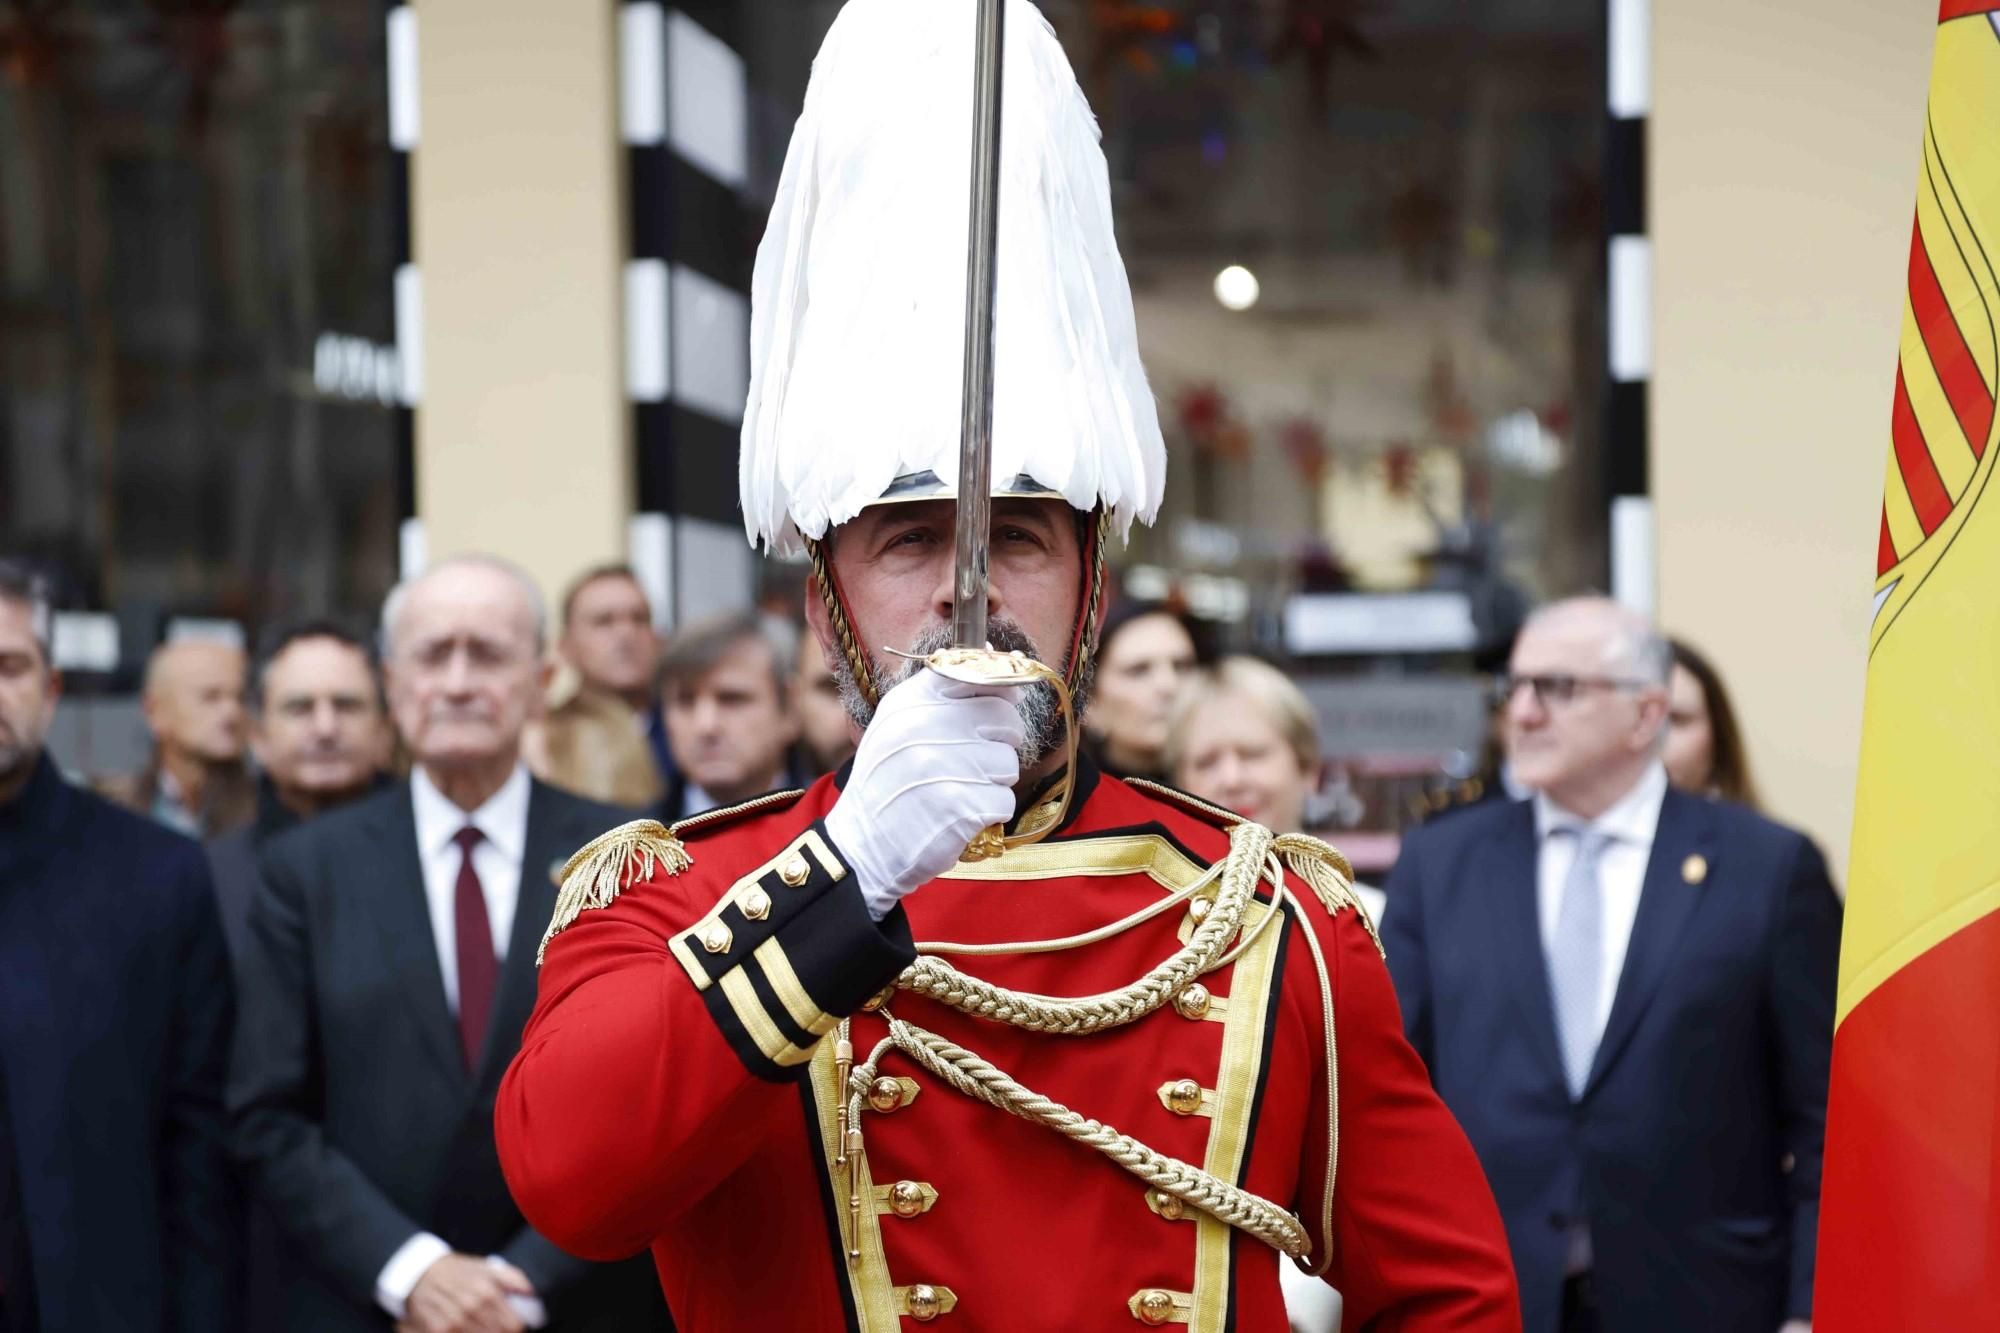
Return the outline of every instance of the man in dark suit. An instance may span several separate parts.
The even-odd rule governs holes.
[[[389,704],[415,762],[409,782],[301,826],[267,847],[240,972],[244,1004],[229,1089],[238,1147],[261,1198],[287,1230],[294,1261],[283,1328],[300,1332],[386,1329],[392,1321],[414,1333],[507,1333],[526,1328],[643,1330],[667,1325],[651,1263],[591,1266],[565,1255],[526,1226],[506,1192],[491,1128],[494,1098],[534,1000],[536,948],[554,908],[555,875],[570,852],[625,816],[533,782],[518,759],[521,733],[541,701],[543,618],[535,587],[513,567],[484,556],[448,560],[392,595],[383,615]]]
[[[1524,628],[1503,683],[1509,758],[1536,798],[1466,810],[1410,836],[1389,886],[1383,941],[1410,1037],[1482,1159],[1508,1228],[1529,1333],[1792,1333],[1808,1325],[1841,911],[1821,856],[1805,837],[1739,807],[1670,791],[1660,759],[1671,660],[1666,644],[1641,617],[1598,598],[1547,607]]]
[[[49,608],[37,582],[20,566],[0,561],[0,1329],[7,1333],[167,1333],[234,1329],[238,1216],[227,1155],[222,1089],[232,1005],[227,960],[205,864],[194,842],[67,783],[43,749],[60,686],[49,655]]]
[[[367,642],[347,627],[329,620],[303,620],[277,626],[266,640],[249,676],[250,746],[259,764],[255,821],[209,842],[206,849],[224,933],[232,958],[241,958],[247,938],[249,905],[260,882],[259,857],[266,844],[305,819],[349,803],[389,784],[385,772],[393,740],[374,656]],[[256,1331],[284,1327],[284,1232],[264,1207],[252,1210],[242,1260],[247,1325]]]
[[[329,620],[305,620],[278,626],[267,639],[249,677],[250,746],[259,766],[255,822],[206,844],[226,936],[233,956],[242,953],[250,901],[259,878],[257,860],[266,842],[305,819],[340,807],[383,787],[393,741],[373,653],[362,638],[343,625]]]

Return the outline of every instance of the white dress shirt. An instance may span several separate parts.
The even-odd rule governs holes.
[[[1534,815],[1539,844],[1537,890],[1539,928],[1545,959],[1551,956],[1564,885],[1577,853],[1577,838],[1560,831],[1587,825],[1610,838],[1598,861],[1598,876],[1602,897],[1602,967],[1594,1028],[1600,1037],[1608,1019],[1628,947],[1668,781],[1664,765],[1656,761],[1625,796],[1594,820],[1583,820],[1539,793],[1534,798]]]
[[[472,859],[485,902],[496,959],[504,963],[518,901],[525,850],[531,784],[527,769],[518,765],[499,790],[475,811],[467,813],[441,793],[420,764],[412,770],[410,785],[417,843],[427,904],[446,1002],[455,1016],[459,1006],[457,962],[456,890],[464,855],[454,839],[470,823],[483,835],[473,848]],[[398,1248],[378,1275],[375,1292],[377,1303],[395,1319],[405,1318],[408,1299],[423,1275],[452,1249],[440,1236],[420,1231]],[[539,1299],[509,1295],[516,1314],[531,1328],[543,1327],[547,1319]]]
[[[497,792],[469,815],[438,790],[420,765],[412,771],[411,786],[417,843],[423,869],[426,898],[447,1001],[454,1015],[458,1010],[456,891],[463,855],[454,838],[469,823],[482,833],[471,856],[486,905],[496,958],[504,964],[518,897],[527,832],[530,779],[526,767],[517,767]]]

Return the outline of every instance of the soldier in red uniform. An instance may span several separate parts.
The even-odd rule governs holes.
[[[1344,1292],[1348,1329],[1517,1331],[1517,1298],[1500,1220],[1476,1160],[1404,1038],[1378,943],[1337,853],[1313,839],[1272,833],[1167,790],[1106,777],[1075,756],[1072,706],[1087,689],[1108,536],[1158,508],[1165,456],[1138,355],[1094,127],[1052,33],[1025,0],[1009,8],[1001,228],[989,610],[994,645],[1051,665],[1033,685],[977,683],[947,661],[909,662],[951,641],[956,322],[962,318],[964,134],[971,0],[850,0],[821,52],[756,269],[743,506],[753,538],[813,556],[807,613],[863,729],[854,761],[812,787],[680,823],[627,825],[577,853],[546,943],[539,1002],[496,1109],[501,1160],[521,1209],[539,1231],[580,1256],[610,1259],[650,1246],[681,1329],[883,1330],[928,1323],[983,1329],[1285,1329],[1278,1264],[1293,1260]],[[960,859],[996,823],[1010,835],[1003,853]]]

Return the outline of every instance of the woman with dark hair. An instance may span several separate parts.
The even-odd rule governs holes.
[[[1163,605],[1150,603],[1125,603],[1107,613],[1100,635],[1095,677],[1084,719],[1084,728],[1100,766],[1114,776],[1167,780],[1163,755],[1173,705],[1183,683],[1199,663],[1196,642],[1184,619]]]
[[[1674,663],[1670,686],[1669,730],[1663,757],[1672,784],[1683,790],[1730,800],[1761,811],[1761,804],[1751,772],[1736,714],[1718,671],[1702,654],[1681,639],[1670,639]]]

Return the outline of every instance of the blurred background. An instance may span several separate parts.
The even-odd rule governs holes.
[[[1604,0],[1045,0],[1103,127],[1119,231],[1171,458],[1165,511],[1117,560],[1122,594],[1182,610],[1210,648],[1283,659],[1317,709],[1329,764],[1313,816],[1366,869],[1393,861],[1397,833],[1486,774],[1487,679],[1530,605],[1589,588],[1609,591],[1701,642],[1729,676],[1773,811],[1845,850],[1887,410],[1932,13],[1924,4]],[[149,744],[135,698],[147,654],[167,637],[254,638],[277,617],[324,612],[367,618],[399,576],[454,550],[492,549],[522,561],[551,594],[593,562],[629,560],[663,629],[743,606],[796,611],[805,570],[752,556],[734,506],[751,264],[813,53],[839,6],[832,0],[419,0],[14,0],[0,9],[0,543],[57,573],[69,694],[53,744],[66,764],[96,772],[136,767]]]

